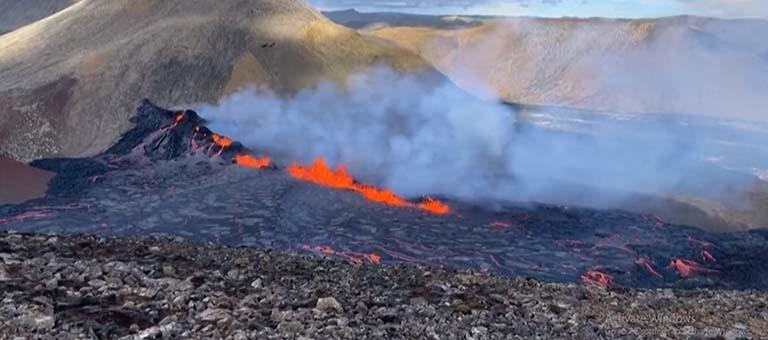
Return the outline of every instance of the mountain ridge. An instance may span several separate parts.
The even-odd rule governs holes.
[[[351,29],[335,24],[301,1],[253,0],[229,0],[214,2],[200,0],[176,1],[145,0],[133,1],[113,1],[83,0],[53,15],[0,36],[0,148],[0,154],[23,161],[52,156],[74,156],[98,153],[131,125],[128,121],[136,102],[145,97],[168,107],[212,102],[245,86],[265,86],[279,93],[287,94],[326,81],[343,82],[348,75],[371,66],[381,64],[403,71],[425,72],[437,78],[441,77],[417,55],[376,37],[364,36]]]

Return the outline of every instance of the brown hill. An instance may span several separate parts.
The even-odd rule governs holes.
[[[227,0],[217,1],[195,0],[83,0],[53,15],[0,37],[0,154],[24,161],[48,156],[93,154],[107,147],[118,135],[129,127],[128,119],[141,98],[147,97],[164,106],[172,106],[213,101],[246,85],[265,85],[281,93],[290,92],[324,80],[342,81],[349,73],[374,64],[387,64],[398,70],[421,70],[436,75],[418,56],[381,39],[362,35],[353,30],[335,24],[299,0]]]
[[[762,103],[768,91],[768,20],[727,20],[692,17],[667,18],[640,20],[514,18],[486,20],[480,27],[456,29],[439,29],[413,26],[393,27],[387,22],[370,23],[369,33],[397,43],[422,55],[461,86],[476,92],[496,95],[508,101],[517,103],[564,106],[590,110],[628,112],[673,112],[767,120],[768,110]]]

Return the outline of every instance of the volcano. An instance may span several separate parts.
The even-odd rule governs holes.
[[[348,75],[362,68],[380,64],[399,70],[420,73],[427,77],[442,77],[417,55],[377,38],[364,36],[351,29],[335,24],[300,0],[228,0],[215,2],[200,0],[122,0],[116,1],[82,0],[50,16],[0,36],[0,155],[24,162],[45,157],[96,155],[114,143],[118,136],[131,127],[129,120],[136,102],[147,96],[165,106],[187,105],[192,103],[215,102],[223,96],[248,86],[264,86],[280,93],[291,93],[323,81],[343,82]],[[33,3],[13,1],[9,15],[43,8],[38,1]],[[0,1],[0,12],[10,6]]]
[[[164,110],[145,100],[132,121],[135,126],[104,152],[88,158],[53,158],[33,162],[31,166],[56,173],[46,197],[17,205],[0,205],[0,228],[28,232],[176,236],[199,241],[213,241],[231,245],[285,249],[343,258],[358,264],[375,265],[403,262],[435,267],[466,268],[553,281],[580,282],[591,286],[753,289],[767,289],[768,232],[711,233],[691,226],[673,225],[656,216],[621,211],[538,204],[497,204],[493,208],[479,202],[463,202],[430,197],[401,197],[372,183],[360,183],[342,167],[318,161],[313,164],[280,163],[269,158],[269,150],[251,150],[234,140],[206,128],[205,121],[193,111]]]

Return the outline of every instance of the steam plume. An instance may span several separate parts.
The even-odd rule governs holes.
[[[704,154],[694,135],[677,124],[627,127],[616,122],[586,125],[586,130],[578,132],[539,128],[517,120],[515,112],[508,106],[475,98],[447,82],[437,85],[381,68],[354,76],[344,89],[329,83],[302,91],[291,97],[281,97],[266,90],[249,89],[224,98],[218,105],[199,107],[199,112],[210,121],[211,128],[257,150],[266,152],[285,162],[308,162],[321,155],[332,164],[344,163],[352,174],[359,179],[385,186],[404,196],[439,195],[464,199],[487,199],[560,201],[569,195],[585,204],[602,204],[607,198],[599,196],[581,197],[580,188],[598,188],[600,192],[636,192],[659,194],[699,189],[710,177],[697,173],[695,183],[689,180]]]

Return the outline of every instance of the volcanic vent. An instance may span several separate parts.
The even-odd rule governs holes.
[[[768,254],[767,234],[759,231],[727,234],[709,233],[696,228],[669,224],[658,217],[613,210],[600,210],[554,205],[504,205],[491,209],[477,204],[451,201],[444,202],[432,197],[402,197],[387,189],[356,181],[342,165],[334,167],[319,159],[310,164],[276,164],[265,150],[249,150],[238,142],[208,129],[204,121],[193,111],[167,111],[144,100],[132,122],[136,125],[114,145],[99,156],[77,159],[50,159],[33,162],[32,166],[56,172],[47,197],[19,205],[0,206],[0,228],[39,232],[91,233],[108,235],[145,234],[172,235],[231,244],[287,249],[339,257],[358,263],[380,264],[406,262],[439,267],[466,268],[559,281],[574,281],[596,286],[768,288],[765,258]]]

